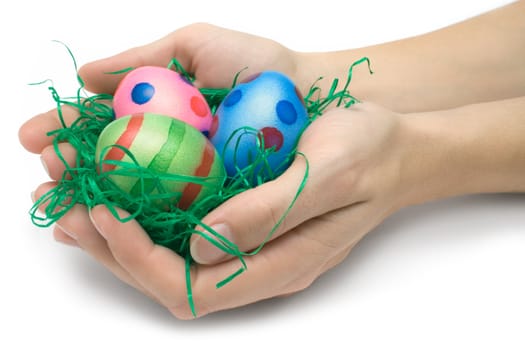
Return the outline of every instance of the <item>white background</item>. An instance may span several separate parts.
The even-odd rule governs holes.
[[[29,222],[30,192],[47,178],[37,156],[26,153],[18,144],[17,129],[22,122],[38,112],[50,109],[53,104],[45,87],[29,87],[28,83],[52,78],[58,90],[73,95],[76,84],[72,63],[64,48],[50,41],[61,40],[70,46],[80,64],[154,40],[183,25],[197,21],[206,21],[274,39],[294,49],[307,51],[342,49],[397,39],[437,29],[501,5],[509,1],[460,1],[456,0],[398,1],[272,1],[100,1],[51,1],[14,1],[1,11],[2,50],[0,68],[3,124],[0,130],[2,141],[0,271],[0,349],[147,349],[264,348],[271,346],[282,348],[429,349],[525,349],[525,195],[484,195],[450,199],[403,210],[388,219],[362,242],[339,267],[323,276],[309,290],[289,298],[272,300],[187,322],[175,320],[162,308],[121,283],[81,251],[54,242],[50,230],[36,228]]]

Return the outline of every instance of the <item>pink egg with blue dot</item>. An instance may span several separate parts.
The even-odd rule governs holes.
[[[182,75],[168,68],[152,66],[143,66],[132,70],[124,77],[118,86],[113,98],[113,107],[116,118],[138,113],[153,113],[173,117],[188,123],[202,132],[208,133],[212,120],[211,111],[204,97],[196,87]]]
[[[269,180],[280,174],[289,166],[291,159],[290,155],[294,150],[301,134],[307,125],[309,120],[307,111],[302,97],[295,85],[289,78],[280,72],[272,71],[266,71],[251,77],[238,85],[225,97],[217,110],[209,134],[210,139],[223,158],[227,172],[230,177],[237,175],[239,170],[243,170],[255,163],[260,162],[256,166],[257,170],[249,176],[256,183],[259,176],[263,182]],[[262,148],[269,151],[267,156],[261,163],[260,158]]]

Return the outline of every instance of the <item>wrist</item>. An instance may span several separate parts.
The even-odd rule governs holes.
[[[523,138],[525,127],[523,122],[525,106],[525,98],[514,99],[473,105],[442,111],[402,115],[401,120],[402,146],[400,187],[403,193],[400,198],[402,206],[421,203],[442,198],[468,194],[506,192],[525,192],[525,142]]]
[[[400,173],[399,185],[400,193],[399,197],[400,207],[418,204],[440,198],[450,196],[459,191],[452,184],[460,181],[452,179],[456,176],[447,175],[447,170],[451,171],[453,161],[450,157],[458,146],[454,144],[458,141],[451,134],[442,119],[432,113],[403,114],[400,119],[401,140]]]

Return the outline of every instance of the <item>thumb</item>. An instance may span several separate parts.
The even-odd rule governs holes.
[[[243,252],[257,248],[262,243],[268,240],[274,239],[312,217],[318,215],[318,211],[323,209],[312,204],[310,189],[314,187],[304,183],[306,163],[302,158],[297,158],[287,171],[275,180],[263,184],[255,188],[246,191],[228,200],[205,217],[202,221],[217,233],[236,245]],[[195,233],[191,239],[190,248],[193,259],[202,264],[210,264],[225,260],[228,254],[200,235]],[[206,233],[204,229],[198,227],[197,230]],[[301,192],[297,198],[298,191]]]

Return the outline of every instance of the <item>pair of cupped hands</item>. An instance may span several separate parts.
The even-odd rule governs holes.
[[[191,253],[196,262],[191,268],[191,283],[197,316],[303,290],[326,271],[340,263],[366,234],[392,213],[404,206],[404,194],[408,184],[403,182],[403,116],[371,103],[361,102],[348,109],[332,108],[312,123],[302,136],[297,150],[306,156],[297,157],[288,170],[275,180],[242,193],[224,203],[206,216],[202,221],[236,244],[243,251],[249,251],[259,246],[289,207],[305,174],[306,158],[309,164],[309,176],[305,187],[283,222],[258,254],[246,256],[247,271],[220,289],[215,284],[239,268],[239,261],[230,257],[198,235],[191,238]],[[105,74],[122,68],[149,65],[165,66],[175,56],[187,70],[196,76],[196,87],[228,87],[236,73],[247,67],[246,75],[265,70],[278,70],[288,75],[303,93],[307,92],[313,82],[307,56],[289,49],[271,40],[204,24],[196,24],[180,29],[153,43],[87,64],[78,70],[87,90],[97,93],[113,93],[119,81],[119,76]],[[53,233],[57,241],[81,248],[122,280],[163,305],[177,318],[185,319],[194,318],[187,301],[184,259],[169,249],[154,244],[136,221],[120,223],[104,205],[90,208],[78,204],[56,223]],[[61,127],[56,109],[33,117],[20,128],[19,136],[22,144],[28,151],[39,154],[51,180],[40,185],[34,192],[34,201],[51,189],[62,176],[64,165],[52,147],[52,138],[45,134]],[[64,143],[58,146],[66,161],[73,163],[76,156],[72,145]],[[65,106],[63,110],[66,122],[73,122],[78,115],[76,111]]]

